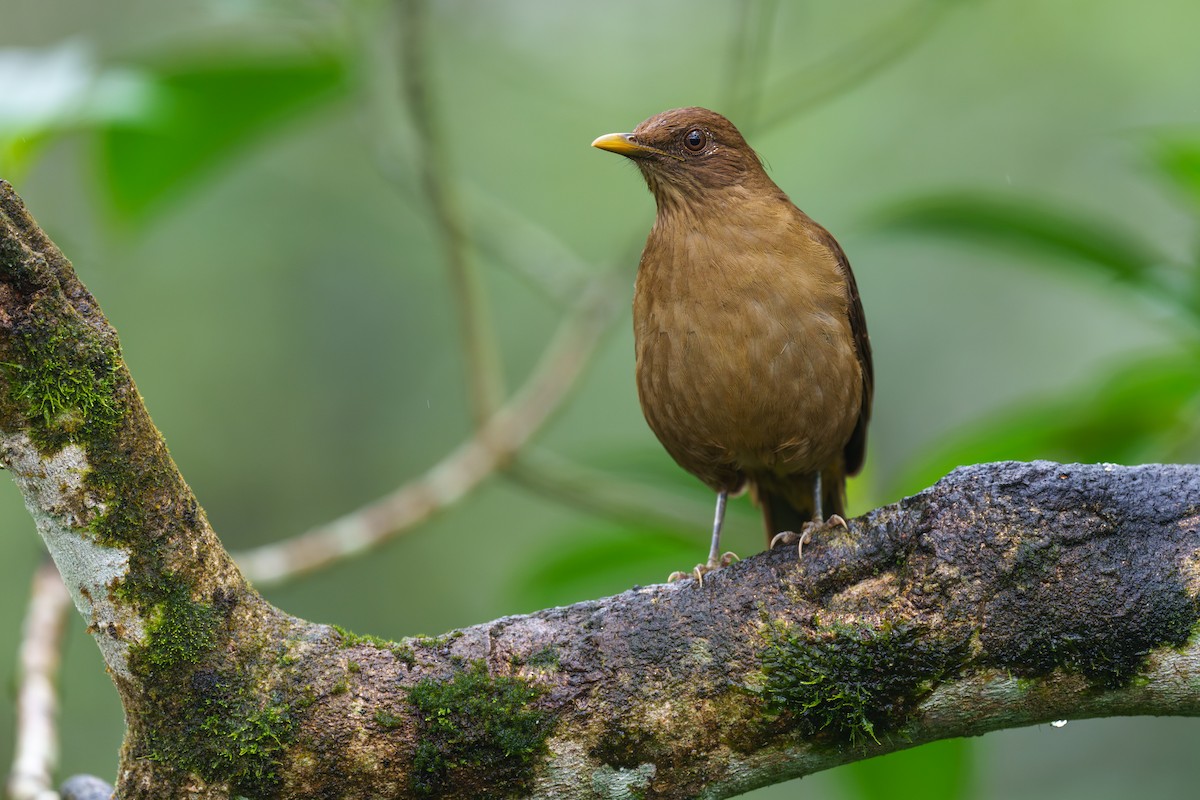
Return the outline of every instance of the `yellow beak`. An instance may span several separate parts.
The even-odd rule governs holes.
[[[630,133],[611,133],[599,137],[592,142],[593,147],[633,158],[642,157],[661,153],[657,149],[643,145],[637,142]]]

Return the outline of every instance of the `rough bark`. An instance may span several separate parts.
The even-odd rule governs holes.
[[[0,182],[0,457],[11,472],[110,669],[125,706],[127,730],[116,781],[120,798],[272,798],[719,798],[855,760],[941,738],[1057,719],[1123,714],[1195,714],[1200,708],[1200,648],[1193,639],[1200,588],[1200,468],[1002,463],[960,469],[925,492],[819,534],[799,562],[792,547],[758,555],[696,582],[635,588],[616,597],[499,620],[432,638],[388,642],[298,620],[269,605],[242,579],[171,461],[120,358],[117,337],[62,255],[35,225],[7,183]]]

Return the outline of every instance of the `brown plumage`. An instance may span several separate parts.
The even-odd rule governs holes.
[[[725,497],[748,486],[763,512],[768,538],[845,511],[845,478],[862,468],[873,385],[871,350],[858,291],[846,255],[828,232],[797,208],[766,174],[757,156],[729,120],[705,108],[684,108],[664,112],[642,122],[632,133],[599,137],[593,145],[628,157],[638,166],[657,202],[657,216],[640,261],[634,299],[637,388],[646,420],[670,455],[683,467],[719,493],[710,560],[697,573],[719,566],[719,535]]]

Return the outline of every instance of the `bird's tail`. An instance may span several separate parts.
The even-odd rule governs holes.
[[[787,531],[800,532],[807,522],[822,522],[833,514],[845,516],[845,474],[841,464],[834,464],[820,473],[820,507],[817,506],[817,474],[760,477],[751,482],[753,497],[762,510],[768,544],[777,533]]]

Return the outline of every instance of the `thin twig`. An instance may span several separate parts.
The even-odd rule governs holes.
[[[478,251],[560,307],[575,300],[597,271],[578,255],[561,239],[538,222],[519,212],[512,204],[467,184],[469,206],[483,212],[471,215],[479,221],[474,238]]]
[[[721,110],[728,116],[743,125],[744,111],[741,105],[749,42],[750,19],[753,3],[748,1],[742,2],[736,0],[731,6],[734,18],[729,37],[729,48],[724,72],[725,82],[723,89],[724,102]]]
[[[422,476],[354,512],[295,537],[234,555],[246,576],[259,585],[275,583],[310,572],[342,558],[374,547],[419,523],[454,502],[508,462],[561,405],[614,316],[622,307],[609,280],[598,280],[591,285],[562,324],[523,387],[467,440]]]
[[[22,632],[17,681],[15,749],[12,768],[7,783],[7,796],[13,800],[54,800],[60,796],[52,788],[52,773],[57,766],[58,746],[56,723],[58,704],[56,684],[61,652],[60,646],[70,604],[70,597],[53,563],[45,562],[34,574],[28,607]]]
[[[501,198],[465,178],[455,183],[466,218],[471,220],[470,242],[474,252],[524,280],[539,293],[564,307],[578,297],[597,270],[573,251],[557,234],[523,213],[506,198]],[[392,18],[379,14],[377,7],[359,4],[350,19],[355,35],[354,53],[361,62],[358,71],[369,111],[368,134],[378,174],[388,182],[413,213],[428,213],[429,198],[413,171],[422,162],[411,141],[417,138],[399,103],[399,76],[403,73],[392,38],[380,35]]]
[[[471,254],[472,247],[455,189],[450,162],[429,84],[429,61],[425,46],[429,38],[426,22],[427,10],[425,0],[406,0],[401,4],[402,16],[401,25],[404,97],[417,137],[417,159],[423,187],[443,244],[446,262],[458,308],[459,324],[465,352],[467,379],[474,419],[478,426],[484,425],[504,399],[502,363],[497,349],[485,292]]]
[[[761,0],[754,2],[735,0],[732,7],[735,17],[734,31],[731,35],[729,55],[725,72],[727,79],[724,94],[728,116],[735,119],[744,134],[754,130],[765,81],[764,77],[770,45],[778,10],[778,0]]]
[[[772,85],[762,94],[766,100],[763,107],[771,109],[771,113],[762,119],[758,129],[760,133],[811,109],[823,102],[843,95],[904,55],[928,33],[955,4],[941,0],[924,0],[913,6],[907,7],[857,40],[841,48],[823,60],[799,70]]]

